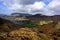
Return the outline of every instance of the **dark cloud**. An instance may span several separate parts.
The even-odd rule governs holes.
[[[20,4],[27,5],[32,4],[36,2],[42,1],[44,0],[20,0]]]

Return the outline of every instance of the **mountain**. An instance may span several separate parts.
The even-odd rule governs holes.
[[[12,13],[11,16],[17,16],[21,17],[30,16],[32,14],[24,13]]]
[[[60,15],[54,15],[54,16],[45,16],[46,15],[36,14],[36,15],[30,15],[30,16],[26,16],[26,18],[30,19],[28,22],[30,22],[30,20],[36,21],[35,22],[41,22],[41,19],[43,21],[43,20],[45,21],[48,22],[50,20],[56,21],[56,22],[52,22],[52,23],[49,22],[48,24],[44,24],[44,25],[36,25],[37,26],[32,28],[32,25],[35,26],[35,25],[33,25],[32,23],[28,25],[27,23],[25,27],[24,25],[18,25],[18,24],[15,24],[15,21],[14,20],[13,21],[12,20],[11,21],[3,18],[0,18],[0,40],[60,40],[60,18],[59,17],[60,17]],[[13,16],[7,16],[7,17],[12,17],[8,19],[11,19]],[[31,28],[28,28],[28,27],[31,27]],[[27,27],[27,26],[29,26]],[[15,15],[15,14],[14,14]],[[18,17],[17,18],[18,18]],[[20,17],[19,17],[20,18]],[[58,21],[58,22],[57,22]],[[45,23],[45,22],[44,22]],[[56,23],[57,22],[57,23]],[[32,24],[32,25],[31,24]]]
[[[43,20],[47,21],[51,20],[56,21],[60,21],[60,15],[49,16],[38,14],[35,15],[27,16],[28,19],[35,20]]]
[[[19,21],[20,20],[29,20],[25,17],[27,16],[31,16],[31,14],[27,14],[21,13],[12,13],[11,15],[7,15],[2,18],[9,20],[14,20],[12,21],[17,20]]]
[[[0,18],[4,18],[2,17],[6,16],[8,15],[0,14]]]

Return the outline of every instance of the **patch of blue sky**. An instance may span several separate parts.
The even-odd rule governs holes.
[[[46,0],[43,2],[47,5],[53,0]]]
[[[9,14],[10,12],[11,11],[7,8],[8,7],[4,5],[3,2],[0,2],[0,14]]]

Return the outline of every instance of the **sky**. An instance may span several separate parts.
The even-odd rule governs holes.
[[[60,15],[60,0],[0,0],[0,14],[8,14],[8,15],[15,12],[22,13],[37,14],[37,13],[50,16],[55,15]]]

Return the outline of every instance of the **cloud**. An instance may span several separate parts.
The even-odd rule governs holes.
[[[38,13],[45,15],[51,16],[56,15],[60,15],[60,0],[53,0],[46,6],[47,5],[43,6],[43,8],[39,10],[36,10],[33,12]]]
[[[34,14],[38,13],[51,16],[52,15],[59,15],[60,13],[60,0],[17,0],[19,1],[15,0],[0,0],[1,1],[3,1],[3,4],[9,8],[7,9],[9,9],[14,12],[23,12],[27,13]]]
[[[5,4],[11,4],[18,3],[24,5],[34,4],[36,2],[45,1],[43,0],[17,0],[19,1],[15,0],[0,0],[0,1],[4,1]]]
[[[53,11],[55,12],[52,14],[59,15],[60,15],[60,0],[54,0],[51,2],[50,3],[48,6],[48,10],[49,9]]]
[[[17,0],[19,1],[15,0],[0,0],[1,1],[3,1],[3,4],[7,6],[7,7],[11,9],[16,9],[14,10],[22,8],[26,9],[24,8],[28,7],[29,9],[32,7],[36,9],[38,8],[38,9],[42,8],[42,2],[39,2],[44,0]],[[29,6],[30,6],[31,7],[29,7]]]
[[[42,9],[45,5],[41,0],[40,2],[36,2],[33,4],[26,5],[22,5],[18,3],[15,3],[8,6],[9,9],[16,12],[28,12],[26,13],[32,12],[36,10],[38,10]]]
[[[60,5],[60,0],[53,0],[48,6],[52,8],[54,8]]]
[[[43,8],[39,10],[36,10],[33,12],[38,13],[45,15],[51,16],[56,15],[60,15],[60,0],[53,0],[46,6],[47,5],[43,6]]]
[[[30,4],[34,4],[36,2],[41,1],[43,0],[21,0],[20,3],[21,4],[27,5]]]

